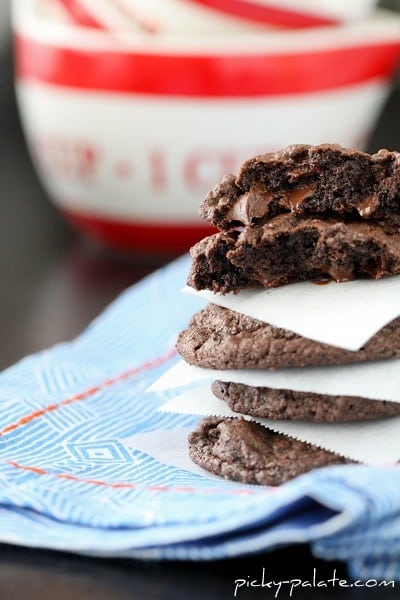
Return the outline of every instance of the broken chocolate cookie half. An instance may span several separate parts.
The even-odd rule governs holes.
[[[263,224],[278,214],[290,212],[299,216],[318,216],[323,219],[332,217],[350,219],[358,217],[364,219],[389,219],[400,216],[400,153],[383,150],[373,155],[356,150],[346,149],[336,145],[323,144],[319,146],[293,145],[281,151],[260,155],[245,162],[237,176],[229,175],[207,195],[200,208],[202,217],[222,231],[238,226],[249,226]]]
[[[326,278],[341,282],[363,277],[377,278],[400,273],[400,153],[383,150],[374,155],[326,144],[319,146],[295,145],[276,153],[258,156],[244,163],[237,177],[230,175],[207,196],[201,206],[201,215],[221,231],[203,240],[191,249],[193,263],[187,283],[196,289],[207,289],[224,293],[252,287],[273,287],[302,280]]]

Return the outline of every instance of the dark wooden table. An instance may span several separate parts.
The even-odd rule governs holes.
[[[11,91],[11,62],[9,54],[0,58],[0,299],[0,368],[6,367],[25,355],[75,336],[121,291],[154,269],[155,265],[124,258],[117,258],[88,245],[67,227],[49,202],[33,171],[20,129]],[[235,578],[260,578],[264,567],[268,579],[281,580],[295,578],[311,579],[314,567],[320,579],[332,577],[335,568],[341,577],[347,577],[345,565],[317,561],[305,546],[281,550],[251,558],[201,564],[185,563],[147,563],[132,561],[95,559],[54,552],[0,545],[0,600],[87,600],[91,598],[124,600],[173,598],[177,600],[189,598],[205,598],[209,600],[233,597]],[[400,90],[392,95],[370,145],[370,151],[385,146],[391,148],[400,147]],[[327,590],[312,590],[296,591],[293,598],[399,598],[399,590],[363,590],[331,588]],[[238,598],[274,598],[273,591],[266,589],[254,588],[239,592]],[[286,590],[277,597],[288,598]]]

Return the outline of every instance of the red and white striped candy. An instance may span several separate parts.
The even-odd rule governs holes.
[[[185,0],[189,3],[195,3],[215,11],[222,12],[254,23],[292,28],[296,28],[338,24],[367,17],[377,4],[377,0]],[[133,3],[137,0],[124,0],[128,3]]]
[[[233,31],[244,31],[252,27],[257,28],[283,27],[288,28],[299,28],[338,24],[367,17],[375,6],[378,0],[145,0],[109,0],[135,13],[142,23],[148,23],[156,31],[166,33],[221,33]]]
[[[140,30],[155,33],[170,33],[179,32],[201,34],[217,34],[233,32],[244,32],[265,29],[266,23],[257,23],[222,10],[215,10],[194,1],[182,0],[59,0],[76,24],[114,32]]]
[[[365,18],[376,5],[377,0],[301,0],[145,0],[70,0],[57,0],[71,20],[78,25],[114,32],[125,31],[143,31],[157,33],[178,33],[217,34],[233,32],[241,32],[274,27],[297,28],[337,25],[343,22]]]
[[[135,14],[134,9],[122,1],[118,0],[58,0],[71,20],[77,25],[111,32],[138,31],[154,31],[149,20],[141,21],[140,16]]]

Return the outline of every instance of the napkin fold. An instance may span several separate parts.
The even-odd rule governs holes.
[[[144,393],[177,359],[173,349],[177,334],[204,302],[180,292],[189,268],[189,257],[183,257],[127,290],[75,340],[26,358],[0,374],[0,541],[28,546],[51,548],[91,555],[142,558],[207,560],[253,553],[289,544],[309,542],[318,557],[345,560],[355,578],[400,579],[400,469],[359,466],[331,467],[314,471],[277,488],[244,485],[213,477],[204,471],[188,470],[182,460],[182,430],[195,427],[199,416],[162,413],[160,407],[175,396],[177,390]],[[177,457],[171,447],[163,455],[163,445],[152,443],[151,438],[177,439]]]

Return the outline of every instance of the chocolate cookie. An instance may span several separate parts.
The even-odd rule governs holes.
[[[295,477],[316,468],[325,466],[351,463],[352,461],[328,451],[269,430],[258,424],[241,419],[229,418],[207,417],[201,421],[196,430],[189,435],[189,453],[191,458],[196,464],[213,473],[229,479],[249,484],[256,484],[274,486],[282,484]]]
[[[281,214],[262,226],[246,227],[241,231],[219,232],[201,241],[191,248],[192,265],[187,284],[197,289],[207,289],[217,292],[225,293],[251,287],[274,287],[297,281],[328,278],[340,282],[362,277],[378,278],[400,272],[400,232],[390,222],[369,221],[345,223],[334,219],[299,218],[292,214]]]
[[[324,144],[319,146],[294,145],[275,153],[264,154],[251,159],[244,163],[237,177],[230,175],[208,194],[200,208],[201,216],[220,229],[229,229],[238,225],[250,226],[264,223],[277,214],[289,212],[304,216],[317,215],[321,218],[331,217],[368,219],[372,218],[385,219],[400,215],[400,153],[382,150],[373,156],[357,150],[344,149],[337,145]]]
[[[210,304],[192,316],[188,328],[179,334],[176,346],[179,353],[187,363],[204,368],[221,369],[251,369],[338,365],[400,357],[400,318],[394,320],[379,331],[359,351],[349,351],[305,338],[292,332],[214,304]]]
[[[232,289],[238,290],[240,289],[261,287],[261,285],[251,273],[247,273],[244,269],[237,267],[231,263],[227,256],[229,252],[235,249],[236,242],[239,236],[239,232],[235,231],[231,232],[223,232],[204,238],[192,247],[190,252],[192,259],[192,264],[187,281],[188,285],[196,289],[210,289],[217,291],[224,289],[228,291]]]
[[[265,387],[254,387],[238,383],[215,381],[212,385],[212,392],[220,399],[225,401],[234,412],[252,416],[280,420],[296,420],[312,422],[338,422],[363,421],[398,416],[400,415],[400,403],[368,399],[360,397],[326,395],[288,390],[281,390]]]

